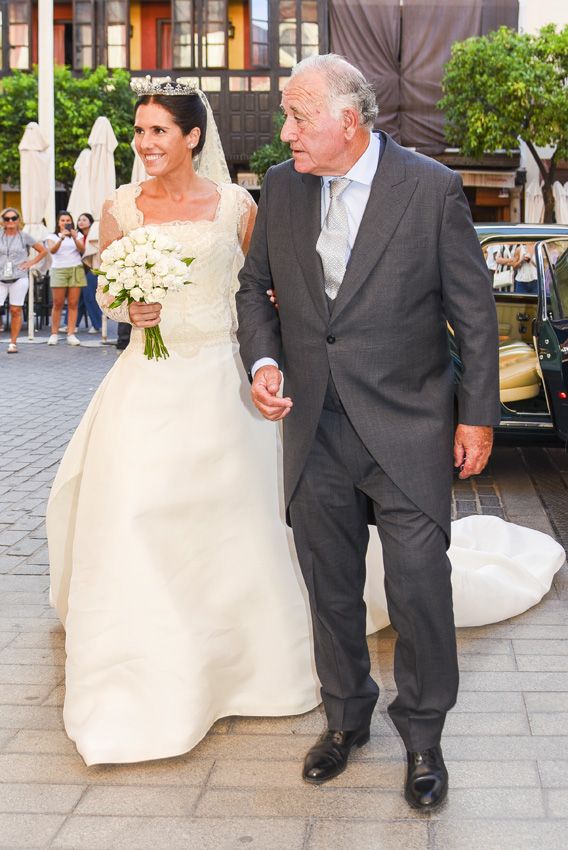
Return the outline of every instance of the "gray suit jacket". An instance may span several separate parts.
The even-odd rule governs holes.
[[[259,357],[274,357],[284,372],[286,393],[295,404],[284,423],[284,480],[286,501],[288,505],[305,463],[318,424],[330,371],[344,406],[362,441],[381,467],[410,498],[449,533],[455,388],[446,322],[452,325],[465,369],[457,393],[459,423],[491,426],[499,421],[497,317],[488,273],[458,175],[435,161],[402,148],[383,133],[383,151],[343,283],[331,313],[325,296],[323,273],[316,246],[321,227],[321,178],[297,173],[291,160],[272,168],[266,175],[250,250],[240,276],[241,285],[237,297],[241,356],[247,371]],[[278,292],[279,309],[277,313],[265,293],[270,286]]]

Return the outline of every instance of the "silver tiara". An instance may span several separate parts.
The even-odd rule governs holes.
[[[183,83],[179,81],[173,80],[168,76],[158,81],[153,81],[151,75],[146,75],[145,77],[133,78],[130,83],[130,87],[138,97],[149,95],[160,95],[171,96],[196,94],[198,90],[194,83]]]

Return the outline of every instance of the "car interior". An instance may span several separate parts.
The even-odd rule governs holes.
[[[500,400],[512,412],[519,414],[548,413],[548,407],[542,381],[535,341],[532,334],[538,307],[538,293],[516,292],[514,260],[534,248],[534,243],[490,243],[483,246],[484,254],[490,270],[494,277],[494,291],[498,321],[499,343]],[[499,272],[506,269],[512,272],[510,284],[506,285],[496,279]]]

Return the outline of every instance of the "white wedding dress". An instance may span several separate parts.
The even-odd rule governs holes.
[[[220,198],[215,221],[174,222],[160,226],[189,249],[193,284],[165,298],[160,327],[171,357],[164,361],[148,361],[143,354],[143,330],[133,329],[131,343],[99,386],[66,452],[54,482],[47,513],[52,599],[67,633],[65,728],[87,764],[140,761],[178,755],[194,747],[218,718],[230,715],[288,715],[308,711],[319,702],[307,601],[289,533],[283,521],[278,426],[262,419],[252,406],[249,386],[234,339],[235,261],[250,209],[249,193],[229,183],[219,188]],[[536,603],[546,591],[565,554],[552,539],[491,517],[474,517],[454,524],[453,575],[457,624],[469,625],[506,618]],[[368,603],[370,632],[387,624],[380,546],[374,533],[369,553]],[[117,223],[117,237],[144,223],[136,204],[137,186],[129,185],[117,190],[112,211]]]

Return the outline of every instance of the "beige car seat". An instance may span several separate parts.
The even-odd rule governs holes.
[[[534,348],[521,341],[512,342],[499,346],[499,372],[500,400],[505,403],[523,400],[538,396],[540,389],[540,383],[537,358]]]

